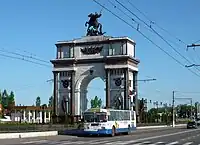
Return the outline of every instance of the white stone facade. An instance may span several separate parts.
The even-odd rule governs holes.
[[[136,83],[137,78],[138,66],[139,61],[135,57],[135,42],[127,37],[115,37],[117,38],[102,36],[90,36],[68,41],[60,41],[56,44],[57,48],[57,55],[56,59],[50,61],[54,64],[53,73],[54,71],[54,96],[59,100],[55,100],[57,108],[54,108],[54,110],[57,114],[62,116],[66,113],[71,113],[74,115],[81,115],[87,108],[87,88],[90,81],[99,76],[106,84],[106,106],[110,108],[114,107],[118,97],[122,102],[122,109],[130,109],[133,102],[133,95],[129,98],[129,90],[137,92]]]

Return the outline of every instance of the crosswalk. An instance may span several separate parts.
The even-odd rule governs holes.
[[[43,140],[39,140],[37,141],[30,141],[21,143],[21,144],[34,145],[45,145],[43,144],[48,145],[74,145],[72,144],[81,145],[87,144],[92,145],[98,145],[102,144],[109,145],[115,144],[116,145],[146,145],[144,144],[153,145],[200,145],[200,144],[195,143],[193,142],[189,142],[181,143],[177,141],[171,142],[164,142],[160,141],[158,142],[148,141],[138,142],[133,140],[123,141],[115,141],[107,140],[109,141],[103,140],[104,141],[99,140],[83,141],[57,141]]]

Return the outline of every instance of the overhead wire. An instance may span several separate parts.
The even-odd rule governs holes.
[[[200,40],[196,40],[198,41],[193,42],[193,44],[196,43],[200,42]]]
[[[115,7],[113,8],[116,8],[125,15],[129,18],[135,23],[137,24],[137,30],[141,29],[140,28],[141,25],[142,27],[141,23],[140,23],[127,14],[121,9],[114,4],[111,0],[108,0],[109,3]],[[145,28],[152,32],[152,30],[146,27]]]
[[[22,57],[22,58],[14,56],[12,56],[0,53],[0,56],[3,56],[4,57],[16,59],[28,62],[39,65],[49,67],[51,67],[51,65],[49,65],[37,62],[26,59]]]
[[[51,62],[44,60],[40,59],[35,57],[22,54],[10,51],[7,50],[3,48],[1,49],[0,50],[2,52],[6,52],[7,53],[16,55],[21,56],[23,57],[32,59],[46,63],[50,64],[49,63]]]
[[[119,19],[128,25],[132,28],[139,32],[141,35],[153,44],[167,55],[170,57],[179,64],[184,67],[185,67],[185,63],[184,65],[181,61],[178,60],[166,51],[152,40],[147,36],[132,25],[126,21],[122,18],[120,17],[116,14],[111,11],[111,10],[104,6],[96,0],[93,0],[95,3],[102,7],[113,15],[117,18]],[[200,77],[200,75],[193,71],[188,68],[187,69],[197,76]]]
[[[172,37],[173,37],[178,40],[178,41],[184,43],[182,44],[187,45],[187,43],[186,43],[182,40],[174,35],[170,32],[156,23],[156,22],[151,20],[148,16],[139,9],[131,2],[129,1],[131,0],[127,0],[129,4],[133,7],[146,18],[146,19],[150,21],[150,23],[155,25],[162,30]]]
[[[150,21],[150,25],[147,24],[146,23],[145,21],[142,22],[145,23],[145,25],[151,28],[151,29],[149,29],[146,27],[144,27],[150,31],[155,33],[155,30],[152,30],[152,27],[151,24],[153,24],[160,28],[160,29],[164,31],[169,35],[172,37],[173,37],[178,40],[178,41],[184,43],[182,44],[187,45],[186,43],[177,37],[172,34],[168,31],[160,26],[154,21],[150,20],[150,18],[149,18],[141,11],[137,8],[137,7],[130,2],[129,1],[130,5],[132,4],[132,6],[140,12],[144,17]],[[122,10],[118,7],[112,2],[109,0],[107,1],[112,4],[114,7],[114,8],[118,8],[120,11],[121,12],[128,17],[133,21],[139,25],[138,27],[141,26],[139,22],[138,22],[127,14]],[[192,61],[196,63],[195,59],[192,57],[190,53],[189,52],[189,57]],[[200,58],[197,53],[194,54],[197,55],[197,59],[198,57],[200,61]],[[170,42],[176,45],[176,43],[172,41]],[[196,68],[199,72],[200,70],[199,68]],[[176,51],[178,50],[173,50],[177,52],[175,53],[180,53]],[[183,59],[187,59],[186,57]],[[167,42],[169,46],[169,44],[167,41],[166,44]],[[184,57],[183,55],[182,59]],[[138,15],[133,15],[136,16]],[[180,54],[179,55],[180,57]]]
[[[22,52],[26,53],[32,56],[35,56],[36,58],[37,55],[33,53],[26,50],[24,50],[16,48],[16,50],[18,50]]]
[[[159,25],[154,21],[153,21],[144,13],[139,9],[131,2],[129,1],[131,0],[127,0],[130,5],[134,8],[147,19],[150,23],[151,24],[152,24],[158,27],[158,28],[162,30],[170,36],[174,38],[178,41],[185,45],[185,47],[187,47],[187,43],[176,36],[164,28]],[[189,54],[190,59],[192,59],[192,61],[196,63],[196,62],[193,57]],[[195,54],[199,60],[200,62],[200,55],[199,57],[198,53],[195,53]],[[196,43],[200,41],[200,40],[197,41],[193,43]],[[193,50],[195,51],[195,49]]]
[[[183,55],[174,47],[160,34],[154,29],[153,29],[151,25],[148,24],[134,13],[120,2],[118,0],[114,0],[125,9],[131,13],[133,15],[139,20],[145,24],[145,25],[151,29],[152,29],[153,32],[158,36],[167,44],[181,57],[186,60],[189,64],[192,64],[192,62]],[[200,70],[198,67],[195,67],[199,72]]]

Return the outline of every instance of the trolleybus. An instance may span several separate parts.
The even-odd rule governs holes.
[[[86,110],[83,115],[84,123],[84,133],[88,135],[102,135],[102,134],[114,136],[119,133],[128,134],[132,132],[132,131],[136,129],[136,115],[135,111],[128,110],[124,110],[106,109],[96,108],[93,108]]]

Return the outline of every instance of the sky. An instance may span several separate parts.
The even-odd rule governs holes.
[[[59,40],[68,40],[81,37],[85,35],[86,29],[84,25],[88,19],[87,15],[92,12],[100,12],[102,9],[102,16],[99,20],[103,26],[103,30],[106,31],[106,35],[113,36],[128,36],[136,42],[136,57],[140,60],[139,69],[139,79],[157,78],[157,81],[147,82],[139,82],[139,98],[146,98],[149,100],[162,102],[168,104],[172,102],[172,90],[178,91],[175,94],[176,97],[192,97],[194,102],[200,101],[199,96],[200,72],[194,68],[191,69],[199,75],[198,77],[179,64],[164,53],[158,48],[129,26],[98,5],[92,0],[28,0],[30,1],[22,0],[15,1],[7,0],[1,2],[0,9],[0,73],[0,90],[14,91],[17,104],[33,105],[37,96],[41,97],[42,103],[48,103],[48,99],[52,94],[53,83],[46,81],[52,78],[52,69],[50,60],[55,58],[56,54],[56,50],[55,43]],[[193,63],[200,64],[200,48],[186,50],[186,45],[194,42],[200,39],[200,21],[199,17],[200,9],[199,10],[200,1],[196,0],[191,1],[175,0],[169,0],[165,1],[155,0],[148,1],[144,0],[130,0],[134,5],[144,13],[159,26],[171,33],[173,37],[152,23],[152,27],[180,53],[189,59]],[[107,0],[99,0],[99,2],[126,21],[136,27],[138,25],[129,18],[130,17],[139,22],[139,30],[154,42],[171,55],[180,61],[185,65],[190,65],[186,61],[179,56],[175,51],[154,33],[148,30],[147,27],[129,12],[118,5],[115,0],[109,0],[116,5],[115,9]],[[104,91],[105,85],[100,79],[96,79],[89,83],[88,91],[88,98],[90,99],[97,94],[105,101],[105,95]],[[35,57],[48,62],[39,62],[46,65],[46,66],[23,61],[23,56],[18,56],[4,51],[8,51],[28,56],[27,60],[33,60],[29,57]],[[150,25],[150,22],[133,7],[128,2],[128,0],[120,0],[124,5],[140,18]],[[189,103],[189,100],[177,100],[176,103]],[[123,14],[117,8],[122,9],[129,17]],[[9,57],[5,57],[5,55],[18,57],[19,59]],[[181,40],[181,42],[176,39],[176,37]]]

